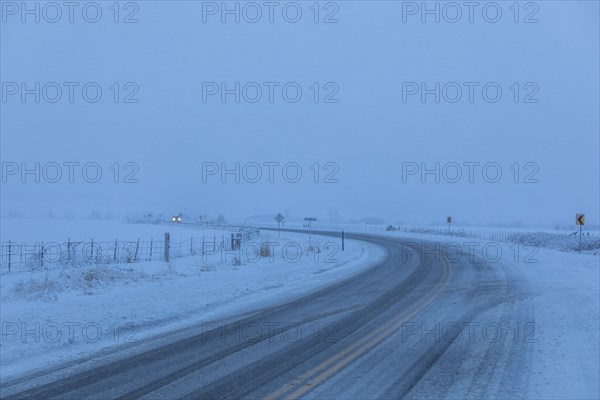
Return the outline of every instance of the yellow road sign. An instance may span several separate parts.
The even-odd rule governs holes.
[[[576,224],[579,225],[585,225],[585,214],[576,214]]]

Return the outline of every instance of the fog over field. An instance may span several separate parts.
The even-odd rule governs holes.
[[[499,18],[493,5],[462,6],[458,9],[431,2],[432,15],[419,2],[322,2],[318,8],[300,1],[300,17],[295,17],[295,6],[259,7],[260,19],[255,9],[231,1],[232,14],[219,2],[188,2],[176,5],[158,1],[122,6],[119,13],[105,5],[100,20],[89,24],[76,7],[70,24],[67,8],[58,23],[48,23],[55,10],[40,7],[39,23],[20,23],[33,20],[18,3],[4,2],[1,45],[3,94],[1,106],[2,214],[88,216],[92,212],[122,216],[136,212],[205,214],[240,221],[250,216],[283,213],[290,218],[307,216],[348,221],[374,216],[388,223],[426,224],[443,222],[449,214],[460,224],[573,224],[575,213],[586,213],[589,224],[598,224],[599,172],[598,5],[595,1],[524,3],[517,8],[501,2]],[[87,19],[94,19],[93,8],[87,7]]]

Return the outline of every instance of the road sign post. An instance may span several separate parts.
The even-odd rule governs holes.
[[[306,221],[308,221],[309,227],[309,249],[311,246],[312,226],[312,222],[317,220],[316,219],[316,218],[311,217],[307,217],[303,219]]]
[[[285,219],[279,212],[274,218],[278,223],[278,235],[280,238],[280,230],[282,221]]]
[[[344,239],[345,239],[344,235],[344,231],[343,229],[341,234],[342,242],[342,251],[344,251]]]
[[[579,253],[581,253],[582,241],[582,228],[585,224],[585,214],[576,214],[576,223],[579,227]]]

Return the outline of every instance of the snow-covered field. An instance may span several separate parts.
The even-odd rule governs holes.
[[[448,236],[472,238],[505,242],[567,252],[582,252],[590,254],[600,254],[600,236],[598,231],[586,229],[582,234],[581,238],[581,242],[577,231],[542,230],[521,228],[522,229],[507,230],[499,228],[481,228],[475,229],[470,227],[464,228],[454,228],[449,231],[447,227],[413,227],[411,228],[403,228],[403,232],[415,234],[428,234]]]
[[[451,230],[463,230],[469,232],[481,232],[481,234],[488,234],[500,232],[523,233],[546,233],[563,235],[567,235],[579,231],[578,226],[574,225],[570,228],[564,227],[551,228],[547,227],[505,227],[495,226],[459,225],[454,224],[451,228]],[[584,235],[588,233],[595,236],[600,235],[597,227],[588,227],[584,226],[583,231]],[[448,227],[447,225],[432,225],[427,228],[438,229],[443,231],[447,231]]]
[[[0,237],[3,243],[9,241],[33,243],[40,242],[66,242],[69,238],[73,241],[80,240],[89,241],[93,239],[99,242],[104,241],[121,240],[152,239],[162,239],[165,232],[170,232],[173,240],[188,236],[195,230],[186,225],[164,224],[131,224],[116,220],[86,219],[72,219],[14,218],[3,218],[0,227]]]
[[[307,235],[286,233],[279,237],[273,232],[264,232],[257,241],[242,247],[238,253],[229,252],[176,258],[169,263],[155,261],[110,265],[66,266],[44,270],[3,273],[0,282],[2,338],[0,345],[2,368],[0,377],[5,378],[91,354],[117,345],[150,337],[166,331],[196,323],[214,320],[296,297],[354,274],[378,261],[385,254],[383,249],[360,242],[347,240],[344,252],[331,238],[313,236],[313,249],[318,244],[320,251],[309,251]],[[103,231],[108,238],[115,231],[135,237],[164,231],[164,226],[129,225],[116,222],[89,221],[77,230],[100,238]],[[78,223],[63,220],[63,226],[57,226],[55,236],[75,235]],[[51,228],[47,226],[31,234],[35,240],[54,240]],[[189,235],[189,229],[183,226],[169,226],[172,235]],[[257,250],[267,241],[269,252],[257,257]],[[18,240],[26,240],[22,230]],[[43,364],[39,356],[44,353]]]

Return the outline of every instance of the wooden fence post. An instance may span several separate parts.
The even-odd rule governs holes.
[[[169,233],[165,233],[164,250],[164,257],[166,262],[169,262],[169,255],[170,239],[170,235]]]

